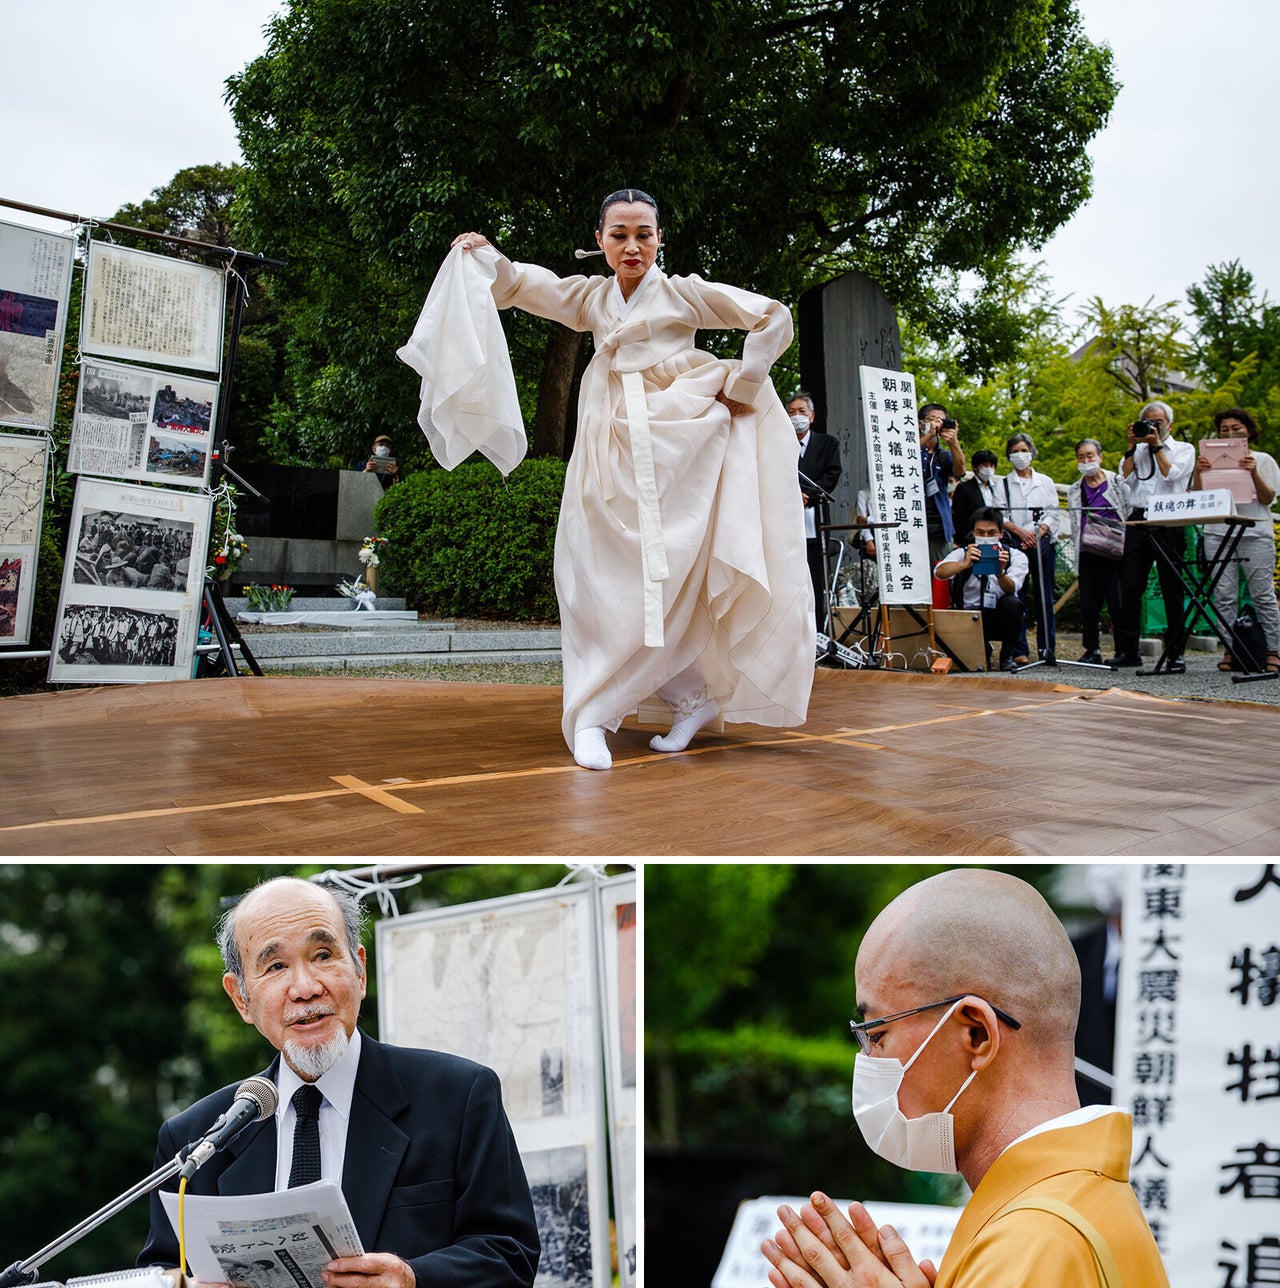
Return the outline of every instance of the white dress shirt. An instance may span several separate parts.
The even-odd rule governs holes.
[[[1038,525],[1042,523],[1048,528],[1050,537],[1057,537],[1060,521],[1060,503],[1055,483],[1048,476],[1032,469],[1030,478],[1024,479],[1014,471],[999,481],[1001,501],[996,503],[1004,512],[1004,518],[1018,526],[1031,530],[1038,530]],[[1037,520],[1032,513],[1038,508],[1042,516]]]
[[[1169,469],[1167,476],[1161,473],[1151,447],[1145,443],[1136,443],[1133,458],[1134,471],[1124,479],[1131,508],[1145,510],[1156,497],[1180,494],[1186,490],[1195,465],[1196,451],[1191,444],[1178,441],[1171,436],[1163,441],[1163,449],[1168,458]]]
[[[346,1051],[342,1058],[314,1084],[324,1095],[318,1117],[321,1153],[321,1179],[341,1183],[348,1126],[362,1040],[357,1028],[352,1034]],[[278,1102],[276,1113],[277,1145],[276,1190],[287,1189],[292,1165],[294,1130],[297,1116],[292,1104],[292,1096],[304,1081],[281,1057],[277,1076]]]
[[[813,505],[804,507],[804,518],[807,540],[816,540],[818,536],[816,520],[817,510]],[[804,436],[797,438],[798,448],[798,457],[803,455],[811,438],[812,430],[805,431]]]

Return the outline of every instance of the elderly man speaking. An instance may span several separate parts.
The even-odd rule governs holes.
[[[929,1288],[1089,1288],[1167,1288],[1168,1282],[1151,1232],[1127,1180],[1133,1133],[1129,1114],[1105,1105],[1080,1109],[1073,1078],[1073,1040],[1079,1011],[1080,977],[1076,958],[1064,929],[1040,894],[1017,877],[986,870],[953,870],[920,882],[895,899],[876,919],[862,943],[856,962],[859,1019],[852,1027],[859,1044],[853,1083],[853,1112],[866,1141],[880,1155],[910,1170],[961,1174],[973,1191],[938,1270],[928,1261],[917,1264],[893,1227],[877,1228],[861,1203],[851,1204],[847,1218],[826,1195],[816,1192],[800,1211],[778,1209],[785,1229],[763,1244],[774,1288]]]
[[[243,1020],[256,1028],[280,1054],[264,1074],[277,1084],[280,1105],[273,1121],[252,1124],[194,1175],[191,1193],[235,1195],[266,1193],[321,1179],[339,1181],[364,1247],[373,1251],[331,1261],[324,1270],[325,1288],[530,1288],[537,1270],[539,1242],[530,1194],[493,1070],[449,1054],[387,1046],[361,1034],[356,1024],[366,989],[365,950],[360,944],[361,912],[357,900],[290,877],[258,885],[225,917],[219,938],[226,969],[222,984]],[[237,1088],[226,1086],[162,1125],[157,1163],[171,1159],[230,1106]],[[177,1243],[157,1195],[152,1195],[151,1232],[138,1265],[177,1265]]]

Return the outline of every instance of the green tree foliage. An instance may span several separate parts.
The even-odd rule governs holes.
[[[320,866],[237,864],[30,864],[0,866],[0,1053],[6,1093],[0,1106],[0,1263],[23,1260],[153,1171],[157,1129],[161,1121],[217,1087],[237,1081],[265,1067],[272,1053],[266,1041],[238,1017],[222,988],[222,963],[211,931],[232,897],[271,875],[312,875]],[[431,871],[398,898],[405,912],[551,887],[566,874],[563,865],[483,864]],[[148,1206],[141,1200],[44,1266],[43,1278],[57,1278],[131,1266],[147,1234]],[[361,1027],[377,1036],[377,948],[372,931],[367,938],[371,991],[362,1008]]]
[[[553,581],[554,540],[565,475],[565,464],[550,458],[533,458],[504,480],[495,467],[483,460],[466,461],[451,473],[438,468],[413,475],[387,491],[375,510],[375,523],[389,542],[381,561],[389,584],[439,615],[495,616],[520,620],[551,620],[559,616]]]
[[[348,454],[377,431],[413,420],[415,383],[390,357],[408,335],[427,284],[457,231],[482,228],[514,256],[569,271],[572,248],[590,237],[600,196],[626,183],[646,187],[662,201],[668,270],[697,271],[786,299],[851,267],[877,278],[902,311],[928,319],[937,332],[971,336],[976,355],[1007,350],[1007,323],[955,290],[960,272],[986,273],[1010,247],[1040,245],[1089,195],[1088,141],[1105,123],[1117,89],[1109,51],[1085,39],[1073,0],[922,0],[873,7],[799,0],[585,0],[570,6],[537,0],[461,5],[390,0],[293,0],[270,25],[268,51],[230,82],[229,96],[246,159],[245,218],[265,252],[289,259],[297,330],[288,355],[294,398],[279,424],[304,455]],[[546,361],[550,326],[523,322],[512,326],[513,355],[524,383],[554,393],[563,420],[573,405],[566,373],[581,362],[581,347],[565,343]]]

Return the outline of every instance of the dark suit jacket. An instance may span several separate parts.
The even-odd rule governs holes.
[[[341,1185],[365,1251],[395,1253],[411,1265],[421,1288],[528,1288],[535,1278],[540,1246],[528,1184],[501,1101],[498,1077],[489,1068],[449,1054],[383,1045],[364,1035],[353,1095]],[[199,1170],[187,1188],[190,1193],[243,1195],[274,1191],[277,1135],[274,1118],[252,1124]],[[164,1123],[159,1134],[156,1167],[171,1161],[185,1145],[198,1139],[232,1103],[236,1086],[227,1086]],[[151,1231],[137,1264],[177,1266],[177,1241],[157,1194],[151,1196]],[[279,1057],[263,1075],[274,1077]]]
[[[951,499],[951,509],[953,521],[953,539],[957,546],[972,532],[972,515],[979,509],[988,506],[977,479],[965,479],[957,485]]]
[[[841,478],[842,469],[837,440],[828,434],[812,431],[805,451],[799,455],[798,470],[830,493]],[[801,491],[807,494],[811,493],[810,487],[800,480]],[[819,504],[820,514],[822,510],[819,500],[811,495],[810,505]],[[826,518],[819,518],[819,523],[827,522]]]
[[[1108,1001],[1105,995],[1105,961],[1108,938],[1106,921],[1075,936],[1072,941],[1081,970],[1081,1006],[1075,1041],[1075,1052],[1077,1056],[1108,1072],[1113,1071],[1116,1006],[1114,997]],[[1111,1103],[1110,1092],[1082,1074],[1077,1074],[1077,1088],[1082,1105]]]

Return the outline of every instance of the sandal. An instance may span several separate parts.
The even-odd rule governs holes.
[[[1270,673],[1275,674],[1280,674],[1280,654],[1272,652],[1267,655],[1265,666],[1265,670]]]
[[[1229,672],[1233,670],[1233,661],[1230,653],[1224,653],[1223,657],[1217,664],[1217,669],[1221,672]]]

